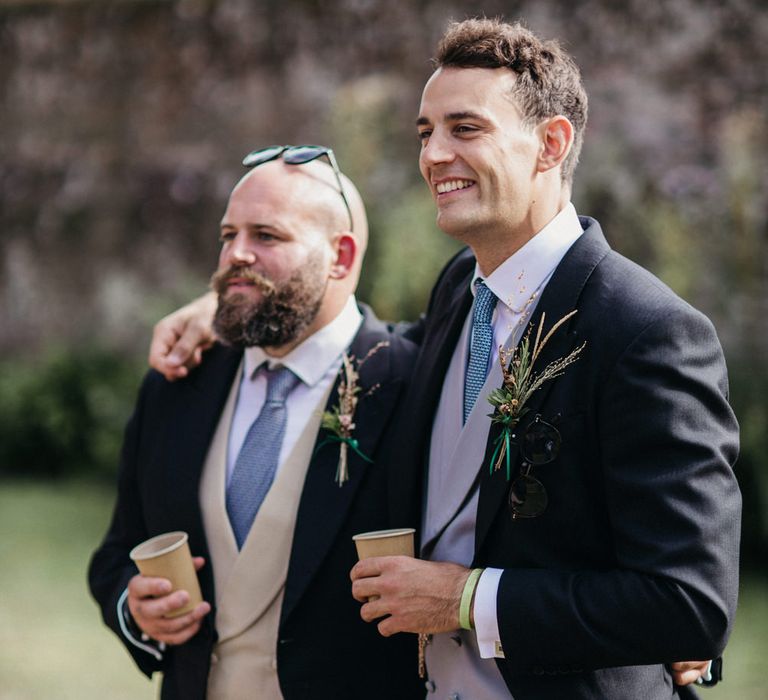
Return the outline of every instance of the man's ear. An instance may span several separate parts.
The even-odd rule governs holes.
[[[565,116],[557,115],[546,120],[539,125],[541,142],[537,168],[538,172],[545,172],[559,166],[565,159],[570,151],[573,141],[573,127],[571,123]]]
[[[330,275],[330,279],[343,279],[347,277],[353,269],[358,253],[358,249],[357,242],[353,236],[348,233],[336,233],[332,241],[332,246],[334,253],[334,260],[331,266]]]

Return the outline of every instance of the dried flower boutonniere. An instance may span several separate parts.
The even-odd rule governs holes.
[[[341,374],[338,388],[339,402],[330,411],[326,411],[322,414],[321,427],[331,433],[317,448],[316,452],[328,443],[335,442],[339,443],[340,448],[339,457],[335,479],[340,487],[349,479],[348,460],[348,451],[350,447],[363,459],[369,463],[373,461],[360,450],[358,441],[352,435],[356,427],[354,417],[359,399],[359,394],[362,390],[359,384],[359,371],[366,361],[382,348],[390,345],[386,340],[377,344],[359,361],[353,356],[343,352]],[[367,390],[364,396],[368,396],[378,388],[378,383]]]
[[[510,447],[513,429],[528,410],[525,404],[531,396],[536,391],[546,382],[562,375],[566,367],[574,362],[585,346],[586,341],[565,357],[552,361],[541,372],[533,373],[533,366],[545,346],[557,329],[578,311],[574,310],[554,324],[542,339],[545,317],[543,312],[539,322],[532,349],[530,341],[532,326],[528,329],[523,338],[514,350],[501,347],[499,351],[499,359],[503,375],[503,385],[489,394],[488,400],[495,409],[491,415],[492,423],[502,425],[502,432],[496,440],[494,452],[490,464],[491,473],[499,469],[506,457],[506,479],[510,481]]]

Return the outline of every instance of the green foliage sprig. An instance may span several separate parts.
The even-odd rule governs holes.
[[[533,326],[529,327],[520,343],[514,349],[499,347],[499,356],[503,377],[502,386],[490,392],[488,399],[495,411],[489,415],[493,424],[501,424],[503,433],[496,440],[494,452],[489,465],[491,473],[499,469],[506,457],[506,477],[508,481],[511,475],[510,450],[513,429],[529,410],[526,404],[532,395],[536,391],[546,382],[562,375],[566,367],[573,363],[586,345],[586,341],[566,356],[550,362],[542,371],[537,373],[533,371],[534,364],[550,339],[560,326],[578,312],[574,310],[554,324],[542,339],[546,313],[542,313],[536,332],[535,340],[531,349],[531,333]]]
[[[131,413],[139,378],[143,371],[144,358],[132,360],[106,348],[73,347],[50,348],[37,357],[0,361],[0,477],[19,476],[26,478],[54,478],[75,476],[113,481],[116,472],[125,423]]]
[[[342,362],[341,375],[338,388],[339,402],[329,411],[322,413],[321,428],[332,434],[318,446],[318,450],[329,442],[338,442],[340,451],[335,479],[340,487],[349,479],[348,458],[348,451],[350,447],[362,458],[369,462],[373,461],[360,450],[358,441],[352,436],[356,427],[354,417],[359,400],[359,394],[362,390],[359,384],[359,372],[364,363],[382,348],[389,345],[389,341],[382,341],[375,345],[361,360],[357,361],[355,357],[346,353],[342,353]],[[365,395],[370,395],[379,387],[377,383],[369,389]]]

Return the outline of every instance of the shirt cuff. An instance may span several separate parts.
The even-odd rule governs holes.
[[[706,672],[698,679],[697,679],[696,683],[703,686],[708,685],[714,685],[713,680],[713,672],[712,674],[713,662],[715,660],[710,660],[707,666]]]
[[[127,606],[127,598],[128,592],[126,588],[118,599],[117,606],[117,616],[120,628],[123,635],[132,645],[152,655],[158,661],[162,661],[166,645],[162,642],[156,642],[152,640],[146,635],[142,634],[140,640],[132,633],[131,628],[135,626]]]
[[[500,579],[503,573],[503,569],[486,568],[480,577],[475,591],[473,611],[476,637],[481,658],[504,658],[500,638],[497,615],[497,593]]]

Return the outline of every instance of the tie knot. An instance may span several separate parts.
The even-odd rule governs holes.
[[[300,381],[299,377],[286,367],[281,367],[271,370],[265,367],[264,372],[266,376],[267,382],[266,402],[273,403],[285,403],[287,397]]]
[[[483,280],[478,278],[475,283],[475,289],[476,293],[473,319],[475,323],[483,323],[490,324],[497,299],[493,292],[487,287]]]

